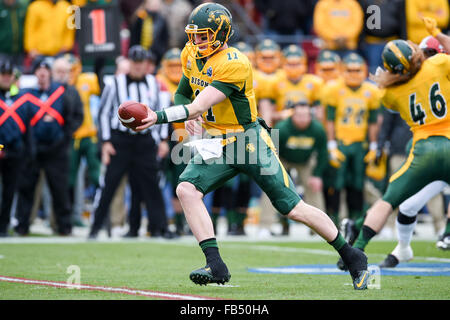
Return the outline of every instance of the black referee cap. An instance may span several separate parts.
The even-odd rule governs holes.
[[[7,74],[12,74],[14,71],[15,67],[13,63],[8,59],[3,59],[1,60],[0,61],[0,73]]]
[[[39,59],[38,59],[34,62],[32,70],[34,74],[36,71],[36,70],[42,67],[47,69],[50,70],[51,70],[51,64],[49,60],[50,59],[43,58]]]
[[[128,52],[128,58],[133,61],[143,61],[147,59],[148,53],[146,49],[139,45],[135,45],[131,47]]]

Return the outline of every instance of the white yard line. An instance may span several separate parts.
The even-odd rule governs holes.
[[[153,298],[176,300],[208,300],[217,299],[217,298],[183,294],[163,292],[154,291],[119,287],[109,287],[81,284],[79,285],[62,282],[39,280],[20,278],[4,276],[0,276],[0,281],[7,282],[26,284],[31,285],[39,285],[70,289],[77,290],[87,290],[107,292],[150,297]]]

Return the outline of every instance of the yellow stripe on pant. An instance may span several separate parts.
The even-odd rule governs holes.
[[[283,175],[284,183],[287,188],[289,188],[289,177],[285,169],[278,156],[276,152],[276,149],[273,143],[273,142],[265,129],[260,129],[260,135],[262,139],[266,144],[272,151],[278,162],[281,168]]]
[[[399,170],[397,171],[390,177],[389,182],[390,183],[391,183],[405,173],[409,168],[414,158],[414,154],[415,141],[412,145],[410,152],[407,159],[406,159],[405,163],[401,166]]]

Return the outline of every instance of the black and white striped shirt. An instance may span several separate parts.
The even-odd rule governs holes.
[[[120,121],[117,115],[120,104],[130,100],[136,101],[145,104],[155,111],[165,108],[170,106],[171,96],[168,91],[162,91],[159,84],[153,75],[146,75],[142,81],[136,81],[132,80],[126,75],[122,74],[114,77],[110,83],[106,85],[102,93],[100,101],[100,107],[98,117],[98,123],[99,137],[102,142],[109,141],[111,137],[111,131],[116,130],[133,134],[146,134],[150,132],[156,144],[168,137],[168,124],[157,125],[153,126],[138,133],[124,126]]]

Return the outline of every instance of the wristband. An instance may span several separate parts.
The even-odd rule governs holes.
[[[369,150],[377,150],[378,146],[377,142],[371,142],[369,146]]]
[[[188,119],[189,115],[189,111],[186,107],[185,105],[176,105],[178,106],[173,106],[165,109],[161,111],[156,111],[157,119],[156,123],[158,124],[165,123],[173,122],[183,120],[183,121]]]
[[[327,146],[328,150],[336,149],[337,148],[337,144],[336,140],[330,140],[329,142],[328,140]]]

